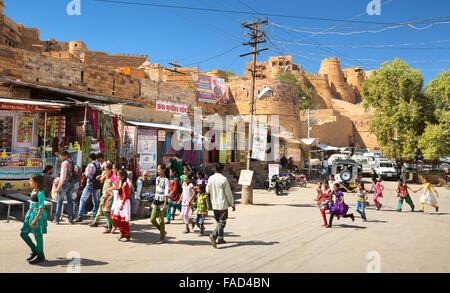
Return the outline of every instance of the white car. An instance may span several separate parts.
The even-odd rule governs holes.
[[[328,166],[331,166],[333,163],[333,161],[338,160],[336,159],[341,160],[348,160],[349,158],[349,156],[344,154],[334,154],[330,156],[328,160]]]
[[[371,174],[373,169],[375,168],[375,160],[373,157],[369,156],[357,155],[355,155],[351,158],[354,160],[362,167],[362,171],[363,175]]]
[[[395,168],[393,163],[388,159],[382,158],[380,158],[376,160],[375,169],[375,171],[378,176],[379,177],[383,179],[385,178],[392,179],[396,180],[398,177],[397,171]]]

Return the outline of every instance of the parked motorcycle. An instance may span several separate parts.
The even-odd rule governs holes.
[[[283,189],[288,190],[289,190],[290,187],[294,185],[291,184],[291,180],[289,176],[282,176],[281,182]]]
[[[276,195],[282,195],[283,193],[283,189],[282,182],[280,180],[278,175],[273,175],[271,179],[271,184],[270,188],[273,189]]]
[[[306,175],[302,174],[297,174],[293,172],[290,172],[290,173],[293,177],[297,185],[301,187],[305,187],[307,186],[307,182]]]

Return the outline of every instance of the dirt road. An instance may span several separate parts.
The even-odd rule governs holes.
[[[207,236],[200,237],[198,232],[183,235],[184,225],[179,217],[168,226],[168,243],[161,245],[151,244],[158,240],[159,235],[148,219],[133,221],[131,225],[132,242],[124,243],[117,241],[117,235],[102,235],[103,228],[91,228],[87,226],[88,222],[74,225],[49,223],[48,233],[44,238],[47,261],[40,265],[30,266],[25,260],[29,255],[29,249],[19,236],[21,221],[0,221],[0,272],[63,272],[73,271],[90,272],[244,272],[368,272],[450,272],[450,251],[447,246],[450,241],[450,190],[438,187],[440,211],[436,214],[431,206],[425,206],[425,213],[411,212],[408,205],[404,204],[402,213],[395,212],[398,200],[394,193],[396,182],[386,182],[382,211],[374,211],[373,202],[367,211],[368,222],[363,222],[357,212],[355,222],[347,218],[334,221],[334,227],[330,229],[323,228],[321,215],[313,199],[315,195],[314,186],[291,189],[286,196],[276,196],[271,192],[260,190],[254,193],[254,205],[246,206],[238,204],[235,213],[230,210],[225,237],[228,243],[213,249]],[[344,198],[350,207],[350,212],[354,212],[355,200],[354,195],[346,193]],[[210,216],[206,221],[206,232],[214,229],[215,221]],[[420,206],[419,199],[420,193],[411,194],[417,210]],[[75,260],[71,261],[72,257],[80,257],[80,267]],[[419,185],[411,185],[415,190]]]

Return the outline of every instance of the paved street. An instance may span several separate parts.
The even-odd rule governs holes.
[[[397,201],[394,191],[396,182],[386,182],[382,211],[373,210],[373,202],[367,211],[368,222],[362,222],[359,213],[354,222],[349,219],[335,220],[333,229],[323,228],[321,215],[314,201],[315,191],[313,184],[306,188],[297,188],[290,190],[287,196],[276,197],[273,193],[260,190],[254,193],[254,206],[237,205],[237,211],[230,213],[225,236],[227,243],[214,250],[206,236],[202,237],[197,233],[183,234],[184,226],[179,217],[168,226],[168,244],[152,245],[160,237],[148,219],[135,221],[131,224],[132,242],[124,243],[117,241],[117,235],[102,235],[103,228],[89,228],[86,222],[72,226],[65,224],[56,225],[49,223],[48,234],[44,237],[47,261],[38,266],[31,266],[25,260],[29,254],[28,248],[19,236],[21,223],[16,221],[6,222],[3,214],[0,226],[0,272],[64,272],[71,269],[67,257],[72,251],[81,256],[81,272],[281,272],[366,272],[367,264],[377,262],[368,253],[373,251],[379,254],[381,272],[417,273],[422,272],[450,272],[450,253],[448,245],[450,241],[450,189],[438,188],[440,209],[437,214],[431,206],[425,206],[425,213],[409,212],[409,206],[405,203],[402,214],[395,212]],[[345,199],[350,206],[350,212],[354,212],[354,195],[346,193]],[[215,226],[213,218],[206,219],[206,230],[211,231]],[[420,206],[419,199],[420,193],[411,194],[417,210]],[[411,184],[412,189],[417,189],[418,185]]]

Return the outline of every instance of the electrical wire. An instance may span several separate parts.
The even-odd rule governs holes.
[[[221,9],[206,8],[185,6],[170,5],[162,4],[150,3],[134,2],[128,1],[106,0],[95,0],[93,1],[106,3],[132,5],[147,6],[165,8],[178,9],[193,10],[215,12],[237,14],[258,15],[263,16],[280,17],[284,18],[305,19],[321,21],[349,22],[358,23],[381,24],[393,24],[391,23],[376,22],[364,21],[357,21],[329,18],[312,17],[304,16],[288,15],[268,13],[261,13],[255,12],[253,13],[246,11],[229,10]]]
[[[279,43],[296,45],[301,46],[327,47],[330,48],[358,48],[356,49],[365,48],[391,48],[399,46],[400,46],[423,45],[450,42],[450,40],[436,40],[438,41],[421,42],[411,43],[395,44],[373,45],[349,46],[351,45],[325,45],[321,44],[301,43],[296,42],[280,41],[276,41]],[[437,47],[427,48],[425,49],[449,49],[447,48]],[[424,49],[422,48],[408,48],[411,49]]]

